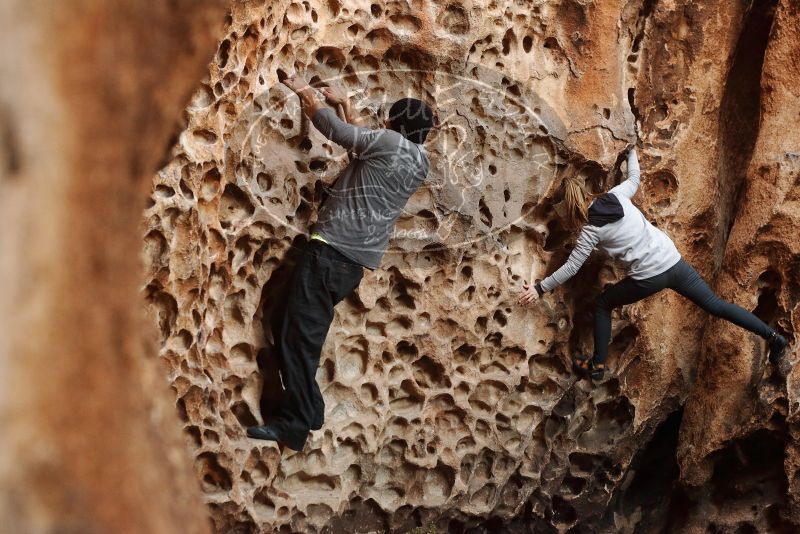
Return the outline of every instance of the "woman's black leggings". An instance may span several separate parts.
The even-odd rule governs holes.
[[[614,308],[639,301],[666,288],[670,288],[690,300],[710,314],[719,317],[759,335],[763,338],[767,338],[773,332],[768,325],[746,310],[734,304],[724,301],[713,292],[699,274],[687,263],[682,259],[672,267],[663,273],[643,280],[638,280],[627,277],[601,293],[596,300],[594,320],[595,362],[602,363],[606,360],[611,332],[611,312]]]

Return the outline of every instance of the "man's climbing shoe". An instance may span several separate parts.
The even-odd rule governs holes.
[[[256,439],[278,442],[281,445],[283,445],[282,441],[273,427],[267,425],[265,426],[252,426],[247,428],[247,436]]]
[[[783,359],[783,358],[788,342],[783,336],[773,331],[771,335],[767,339],[769,346],[769,361],[774,365],[779,365]]]
[[[324,404],[323,407],[317,409],[314,415],[310,428],[313,431],[321,429],[324,423]]]
[[[299,440],[293,437],[288,439],[288,440],[281,436],[274,426],[270,425],[263,426],[252,426],[247,428],[247,435],[251,438],[277,442],[282,452],[285,446],[286,447],[294,451],[302,451],[305,445],[306,438],[302,438]]]
[[[601,381],[604,377],[605,365],[596,363],[593,356],[583,355],[576,355],[573,360],[573,366],[578,373],[589,377],[595,381]]]

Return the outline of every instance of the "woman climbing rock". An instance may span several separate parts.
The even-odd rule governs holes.
[[[525,284],[519,302],[525,305],[562,284],[577,273],[594,248],[599,248],[626,265],[627,274],[625,278],[604,291],[596,298],[594,309],[594,355],[576,356],[573,363],[577,371],[587,373],[595,380],[603,379],[611,332],[611,311],[615,308],[641,300],[666,288],[670,288],[693,302],[708,313],[724,319],[764,338],[769,343],[769,361],[780,369],[780,363],[787,345],[786,339],[748,311],[717,296],[698,273],[683,259],[671,239],[663,232],[651,224],[631,201],[639,186],[640,171],[636,150],[631,148],[627,156],[627,179],[606,193],[592,199],[579,179],[570,177],[564,182],[565,201],[568,223],[575,228],[582,227],[576,245],[564,265],[539,283]]]

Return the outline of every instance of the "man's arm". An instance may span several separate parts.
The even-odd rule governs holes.
[[[295,74],[284,78],[283,83],[297,94],[300,99],[303,111],[311,120],[314,125],[325,137],[348,150],[353,150],[361,155],[370,145],[374,136],[372,130],[356,127],[338,118],[333,110],[324,105],[317,97],[316,91]],[[348,102],[346,113],[353,115]]]
[[[316,112],[312,118],[312,123],[326,138],[350,151],[356,152],[362,159],[370,154],[370,149],[373,147],[378,148],[375,142],[378,138],[379,130],[372,130],[354,126],[340,119],[331,108],[323,108]]]
[[[627,156],[628,178],[620,184],[611,189],[610,192],[623,196],[629,199],[632,198],[638,189],[640,182],[640,169],[637,155],[635,147],[630,149]]]
[[[354,111],[349,98],[345,93],[331,87],[327,86],[321,88],[320,91],[330,105],[337,109],[337,115],[344,121],[355,126],[363,126],[360,119]]]
[[[299,97],[303,113],[310,119],[314,116],[316,112],[325,107],[322,102],[317,96],[316,91],[303,79],[296,74],[292,74],[282,79],[281,82],[294,92]]]
[[[321,87],[320,91],[329,105],[336,109],[337,116],[343,121],[356,126],[362,126],[360,118],[354,113],[350,100],[346,93],[329,86]],[[348,151],[348,160],[352,161],[354,157],[353,151]]]

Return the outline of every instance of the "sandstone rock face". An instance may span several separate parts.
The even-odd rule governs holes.
[[[236,4],[206,81],[196,90],[170,162],[157,174],[145,220],[146,296],[161,333],[161,353],[217,531],[365,532],[433,526],[443,531],[614,531],[777,531],[798,523],[795,498],[798,457],[796,374],[784,385],[764,362],[764,343],[706,314],[667,291],[616,313],[610,363],[617,375],[596,388],[569,372],[569,355],[591,347],[592,297],[624,272],[597,254],[575,279],[527,309],[515,305],[521,282],[545,276],[566,259],[573,240],[557,216],[564,177],[578,174],[595,191],[603,191],[620,179],[619,156],[641,123],[643,180],[635,201],[719,292],[792,335],[798,328],[798,170],[798,7],[792,0],[704,3],[686,0],[511,2],[283,2]],[[409,202],[381,268],[367,274],[356,294],[339,305],[317,374],[327,403],[326,421],[301,453],[280,454],[275,445],[246,439],[244,427],[267,419],[280,387],[269,326],[292,266],[293,250],[312,225],[323,190],[348,161],[342,149],[324,139],[300,114],[297,100],[277,83],[277,69],[295,70],[350,92],[367,123],[377,128],[392,101],[408,94],[435,103],[441,126],[427,145],[432,164],[427,183]]]

